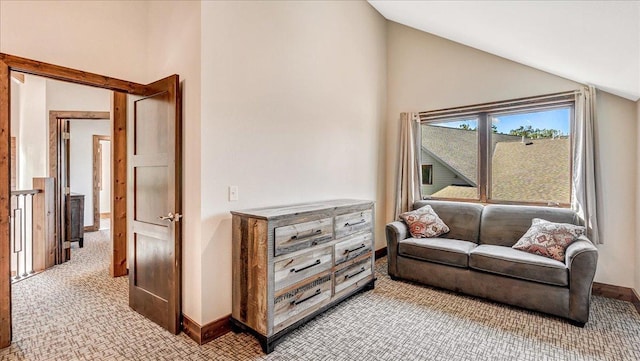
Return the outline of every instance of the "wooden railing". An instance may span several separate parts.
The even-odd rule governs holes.
[[[12,281],[18,281],[54,265],[55,261],[55,211],[53,178],[33,178],[34,189],[11,191],[11,211],[10,215],[11,227],[11,241]]]

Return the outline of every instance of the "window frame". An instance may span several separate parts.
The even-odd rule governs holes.
[[[428,185],[433,185],[433,164],[431,164],[421,163],[421,186]],[[429,180],[425,184],[424,176],[425,170],[424,172],[424,167],[427,167],[429,176]]]
[[[420,186],[420,199],[431,199],[488,204],[532,205],[569,208],[571,203],[555,202],[551,201],[547,202],[496,200],[491,197],[492,173],[491,151],[490,146],[492,133],[492,118],[507,115],[536,112],[554,109],[569,108],[569,127],[570,131],[568,136],[570,145],[569,160],[569,200],[572,200],[573,192],[572,182],[573,176],[573,140],[575,116],[575,95],[577,91],[504,101],[432,111],[419,113],[420,119],[420,125],[455,121],[462,117],[466,118],[473,117],[477,118],[477,177],[478,199],[462,198],[434,197],[430,195],[423,195]],[[418,147],[422,147],[422,137],[418,138]]]

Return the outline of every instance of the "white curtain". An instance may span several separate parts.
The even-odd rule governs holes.
[[[576,94],[575,117],[572,128],[573,169],[571,206],[584,221],[587,228],[587,235],[594,244],[599,244],[603,243],[598,225],[595,167],[595,127],[596,113],[595,109],[596,97],[596,89],[592,85]]]
[[[400,144],[398,168],[396,186],[396,203],[394,219],[399,219],[399,215],[412,209],[412,206],[415,201],[420,199],[420,158],[419,154],[420,140],[420,133],[418,115],[415,113],[401,113],[401,121]]]

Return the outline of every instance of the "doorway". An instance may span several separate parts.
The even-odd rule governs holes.
[[[179,222],[181,216],[181,116],[179,82],[178,76],[174,75],[150,84],[144,85],[0,53],[0,167],[7,170],[0,173],[0,348],[11,344],[11,294],[9,250],[10,246],[9,199],[2,195],[10,193],[10,78],[11,70],[63,81],[107,89],[113,91],[111,116],[112,120],[111,143],[112,155],[111,210],[111,230],[113,247],[110,275],[117,276],[127,274],[127,237],[130,232],[132,245],[129,254],[131,272],[129,276],[129,305],[135,310],[175,334],[181,331],[181,230]],[[167,198],[167,210],[154,209],[161,215],[145,214],[157,218],[152,227],[147,226],[142,218],[136,219],[137,205],[143,206],[149,197],[164,197],[163,193],[153,192],[154,178],[140,176],[141,182],[136,182],[138,173],[145,176],[158,171],[158,167],[164,169],[163,183]],[[158,139],[144,130],[151,120],[167,126],[166,139]],[[131,119],[127,117],[127,93],[143,97],[133,103]],[[167,282],[163,283],[153,277],[161,268],[165,273]],[[132,165],[128,164],[128,154],[132,156]],[[128,140],[127,133],[129,126],[132,132]]]
[[[94,134],[92,138],[93,150],[92,154],[93,162],[92,172],[93,176],[92,188],[93,208],[93,226],[91,230],[96,231],[110,228],[110,207],[111,191],[109,186],[111,175],[111,155],[110,157],[111,140],[110,136]]]
[[[84,123],[111,119],[110,112],[92,111],[49,111],[49,150],[48,154],[49,176],[56,179],[56,236],[57,242],[56,263],[60,264],[69,260],[71,247],[69,239],[76,239],[68,237],[68,224],[70,220],[65,219],[67,214],[68,200],[71,194],[71,167],[72,161],[70,153],[71,137],[71,122],[80,122]],[[98,231],[99,220],[95,218],[92,205],[82,218],[91,220],[91,225],[82,224],[83,231]],[[94,201],[93,186],[80,186],[80,192]],[[126,244],[118,243],[114,241],[114,250],[121,251],[126,255]],[[72,159],[77,166],[83,163],[88,165],[93,163],[82,162]],[[83,149],[88,154],[93,150],[89,149]],[[86,172],[91,172],[93,180],[93,171],[87,168]],[[113,276],[119,276],[124,274],[112,273]],[[84,184],[87,182],[76,182],[80,183]],[[119,249],[124,246],[124,250]]]

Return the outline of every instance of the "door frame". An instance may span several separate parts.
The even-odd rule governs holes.
[[[93,180],[92,186],[93,208],[93,213],[94,223],[90,230],[97,231],[100,229],[101,216],[100,209],[101,204],[100,197],[101,188],[103,187],[102,182],[103,169],[102,166],[102,150],[100,142],[105,141],[111,142],[111,137],[106,135],[96,135],[94,134],[92,138],[93,150],[93,164],[92,168]],[[85,227],[86,232],[90,227]]]
[[[144,94],[147,89],[145,85],[51,64],[7,54],[0,52],[0,348],[7,347],[11,344],[12,329],[11,324],[10,240],[10,225],[9,221],[10,199],[10,84],[11,70],[67,82],[113,90],[112,111],[112,162],[113,166],[112,179],[112,239],[114,247],[110,269],[111,276],[126,275],[126,252],[120,252],[123,248],[126,249],[127,236],[126,231],[127,162],[126,119],[127,94]],[[116,244],[119,250],[116,253]]]
[[[65,252],[66,247],[64,246],[66,241],[65,232],[65,219],[63,216],[65,213],[65,185],[69,179],[69,147],[62,147],[65,140],[63,133],[69,132],[69,120],[84,120],[88,121],[97,120],[111,120],[110,116],[110,112],[98,111],[52,111],[49,112],[49,140],[48,163],[49,176],[55,179],[55,195],[56,213],[55,217],[56,257],[56,264],[62,263],[68,260],[68,256]],[[93,226],[84,227],[86,231],[98,230],[99,220],[94,219]],[[114,243],[114,247],[121,247],[122,245]]]

